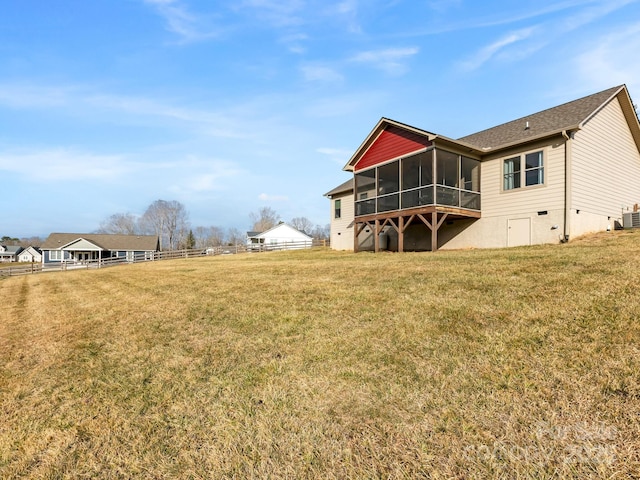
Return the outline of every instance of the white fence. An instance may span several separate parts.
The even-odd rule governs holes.
[[[104,268],[113,266],[164,260],[200,257],[216,255],[227,255],[243,253],[254,253],[278,250],[284,250],[317,247],[325,247],[329,245],[328,241],[314,241],[312,245],[307,242],[296,243],[292,242],[284,244],[255,244],[248,247],[244,245],[211,247],[204,249],[179,250],[138,254],[133,256],[84,261],[70,261],[44,265],[40,263],[24,264],[0,268],[0,278],[6,276],[15,276],[54,271],[61,271],[83,269],[93,269]]]

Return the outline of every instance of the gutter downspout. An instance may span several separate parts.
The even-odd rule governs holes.
[[[564,206],[564,214],[563,237],[561,240],[562,244],[568,242],[570,237],[570,229],[571,197],[571,162],[572,154],[571,150],[572,142],[572,135],[565,130],[563,130],[561,135],[565,138],[564,161],[565,170],[564,175],[565,179],[564,186],[565,191]]]

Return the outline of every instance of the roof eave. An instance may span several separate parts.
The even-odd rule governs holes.
[[[431,140],[435,142],[436,144],[441,142],[452,145],[460,149],[467,150],[471,153],[477,155],[481,155],[485,152],[481,148],[475,145],[465,142],[450,138],[442,135],[436,134]]]
[[[581,129],[580,124],[558,129],[533,136],[528,138],[506,143],[504,144],[493,147],[487,147],[480,150],[482,155],[490,154],[511,148],[522,145],[524,145],[538,141],[547,138],[561,135],[565,132],[576,131]]]
[[[351,192],[353,189],[353,177],[349,178],[349,179],[323,195],[324,196],[330,199],[334,196],[345,193]]]

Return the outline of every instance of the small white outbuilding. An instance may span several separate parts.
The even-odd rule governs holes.
[[[313,239],[308,235],[283,222],[263,232],[247,232],[247,248],[251,250],[282,250],[311,248]]]

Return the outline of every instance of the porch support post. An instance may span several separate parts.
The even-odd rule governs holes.
[[[398,225],[398,252],[400,253],[404,251],[404,217],[400,215]]]
[[[438,237],[437,233],[439,229],[442,225],[447,217],[448,217],[448,213],[443,213],[439,220],[438,218],[438,214],[435,210],[432,214],[432,220],[430,225],[432,237],[431,251],[433,252],[438,250]]]
[[[379,252],[379,236],[378,231],[380,227],[380,223],[378,219],[375,219],[373,231],[374,235],[374,252],[377,253]]]
[[[356,222],[355,224],[354,222],[354,253],[358,253],[359,242],[358,240],[359,234],[361,230],[360,226],[361,224]]]
[[[437,212],[435,211],[430,215],[432,216],[431,223],[431,251],[433,252],[437,251],[438,248],[437,243],[437,237],[438,223]]]

